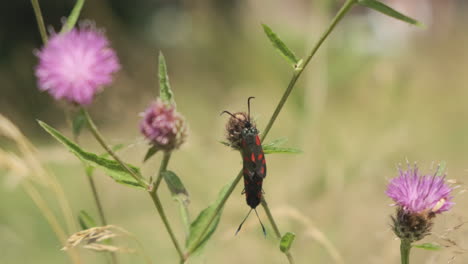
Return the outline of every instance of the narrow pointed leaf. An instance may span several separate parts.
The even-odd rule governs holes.
[[[95,221],[86,211],[82,210],[79,213],[78,217],[79,223],[83,231],[84,230],[97,226]]]
[[[295,234],[293,233],[288,232],[281,238],[280,245],[280,250],[284,253],[290,252],[289,251],[289,250],[295,238]]]
[[[299,149],[286,147],[281,147],[267,146],[263,148],[263,150],[265,154],[273,154],[277,153],[288,154],[299,154],[303,152]]]
[[[160,150],[155,146],[154,145],[150,147],[145,155],[143,162],[146,162],[148,160]]]
[[[184,196],[188,201],[188,193],[185,187],[180,179],[174,172],[170,171],[164,171],[162,174],[173,196]]]
[[[186,246],[188,252],[199,253],[208,241],[211,236],[215,231],[220,220],[222,212],[222,208],[218,213],[206,232],[200,240],[200,238],[207,225],[208,225],[211,218],[216,212],[216,207],[221,203],[222,199],[225,195],[232,183],[225,186],[220,192],[216,201],[208,207],[201,211],[197,217],[192,223],[190,227],[190,233],[188,239],[187,237]],[[200,243],[196,244],[198,240]]]
[[[423,24],[418,21],[399,12],[388,6],[383,3],[376,0],[358,0],[358,3],[362,5],[375,10],[384,14],[402,21],[413,25],[419,26],[423,26]]]
[[[76,24],[80,15],[82,8],[84,4],[85,0],[77,0],[75,5],[70,14],[65,24],[62,28],[61,33],[65,33],[71,30]]]
[[[436,244],[428,243],[422,243],[424,244],[414,245],[413,246],[413,247],[422,249],[426,250],[435,251],[442,249],[442,246]]]
[[[117,182],[125,185],[144,188],[140,183],[136,180],[116,161],[104,158],[96,154],[84,151],[79,146],[56,130],[45,123],[41,121],[37,122],[51,135],[57,140],[65,146],[71,152],[81,160],[87,164],[103,169],[105,172]],[[133,170],[137,175],[141,175],[139,168],[129,164],[127,164],[131,170]]]
[[[190,201],[188,192],[180,179],[174,172],[170,171],[166,171],[162,173],[165,181],[166,182],[174,200],[179,204],[179,210],[181,218],[182,223],[184,226],[187,238],[190,232],[190,218],[188,209],[188,205]]]
[[[265,33],[272,43],[273,45],[280,53],[292,66],[294,68],[296,67],[299,61],[295,55],[286,45],[279,37],[279,36],[272,31],[271,28],[264,24],[262,24]]]
[[[173,104],[174,102],[173,93],[170,86],[169,79],[167,71],[167,67],[166,62],[164,56],[162,52],[160,52],[159,55],[159,71],[158,75],[159,77],[160,97],[162,101]]]

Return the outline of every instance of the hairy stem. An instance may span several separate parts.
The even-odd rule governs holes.
[[[410,242],[406,240],[402,239],[401,241],[400,248],[401,260],[401,264],[410,264],[409,259],[411,247],[411,242]]]
[[[303,64],[296,68],[288,85],[285,91],[261,136],[261,141],[263,142],[276,120],[295,85],[305,69],[320,47],[336,26],[356,2],[358,0],[347,0],[333,19],[331,23],[314,46],[309,54]],[[211,218],[198,239],[196,244],[199,244],[214,220],[216,216],[221,210],[227,200],[230,196],[242,177],[242,170],[237,176],[217,207],[215,211],[216,212]],[[270,213],[269,219],[273,226],[276,226],[275,232],[280,238],[281,235]],[[291,256],[288,252],[287,256],[290,263],[295,263]],[[266,212],[269,213],[269,208],[264,206]],[[189,255],[193,252],[188,252],[187,255]]]
[[[48,38],[45,25],[40,7],[38,0],[31,0],[37,22],[39,30],[43,43],[44,44],[46,44],[48,40]]]

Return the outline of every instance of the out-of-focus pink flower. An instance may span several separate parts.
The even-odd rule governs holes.
[[[36,53],[39,59],[39,63],[36,68],[35,73],[38,79],[39,90],[46,91],[56,99],[64,99],[68,101],[82,105],[87,105],[91,103],[95,94],[101,90],[104,86],[111,84],[113,78],[113,74],[121,68],[115,51],[109,47],[109,42],[103,33],[90,26],[77,29],[77,27],[66,33],[58,34],[53,34],[48,42],[41,50]]]

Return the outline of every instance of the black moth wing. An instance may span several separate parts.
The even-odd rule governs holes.
[[[243,160],[244,176],[248,176],[251,180],[255,174],[262,178],[266,178],[266,163],[262,146],[261,145],[260,140],[257,134],[253,135],[249,135],[243,139],[243,152],[242,150]]]

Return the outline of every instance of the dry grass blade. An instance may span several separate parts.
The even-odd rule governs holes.
[[[119,236],[114,230],[116,230],[115,226],[110,225],[106,225],[108,226],[95,227],[80,231],[73,234],[68,238],[66,244],[61,250],[67,250],[74,247],[78,246],[80,244],[93,244],[96,242],[100,242],[107,239],[112,238]]]
[[[284,216],[289,217],[299,222],[304,225],[307,229],[306,230],[306,234],[314,239],[325,247],[325,248],[333,259],[335,263],[339,263],[340,264],[344,263],[343,259],[341,255],[337,249],[325,235],[322,231],[315,226],[310,219],[305,216],[295,208],[288,207],[278,208],[273,211],[276,216]]]

